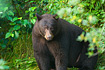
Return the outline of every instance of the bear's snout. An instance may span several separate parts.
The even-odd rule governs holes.
[[[48,39],[48,41],[53,39],[54,35],[53,37],[52,31],[51,33],[47,28],[45,31],[45,36],[44,36],[47,41]]]

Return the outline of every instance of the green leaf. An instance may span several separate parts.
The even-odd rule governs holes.
[[[23,18],[21,17],[17,18],[21,20]]]
[[[35,7],[31,7],[30,6],[29,11],[33,11],[37,8]]]
[[[9,69],[9,66],[4,65],[7,63],[2,59],[0,59],[0,70],[4,69],[2,70],[7,69]]]
[[[27,24],[29,24],[28,20],[24,19],[26,20],[23,20],[23,25],[26,27]]]
[[[104,4],[105,0],[101,0],[101,3]]]
[[[3,12],[0,12],[1,15]]]
[[[28,3],[32,3],[36,1],[31,1]]]
[[[4,13],[7,9],[8,11],[8,7],[5,7],[4,9]]]
[[[19,19],[17,18],[19,17],[14,17],[16,18],[13,18],[12,22],[13,20],[13,22]]]
[[[18,38],[19,36],[19,34],[16,30],[15,32],[15,38]]]
[[[89,57],[91,57],[93,54],[93,52],[88,52]]]
[[[8,15],[14,16],[14,13],[12,11],[8,11]]]
[[[8,16],[7,15],[7,19],[11,21],[12,21],[12,17]]]
[[[15,25],[13,29],[13,30],[17,30],[21,28],[20,27],[19,25]]]
[[[25,13],[29,13],[30,12],[26,10]]]
[[[9,38],[11,35],[11,33],[10,32],[6,33],[6,34],[5,38]]]
[[[11,37],[14,37],[14,34],[11,34]]]
[[[9,67],[7,66],[3,66],[4,69],[9,69]]]
[[[31,21],[34,25],[36,21],[35,19],[31,19]]]
[[[0,26],[0,28],[1,28],[1,27]]]
[[[14,22],[12,23],[8,23],[11,25],[16,25],[16,23]]]

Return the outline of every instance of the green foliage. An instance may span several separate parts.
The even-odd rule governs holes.
[[[3,58],[8,61],[7,65],[8,65],[10,70],[15,70],[13,69],[20,70],[36,70],[34,69],[38,70],[37,64],[34,57],[32,46],[32,38],[31,34],[27,34],[29,33],[25,34],[23,37],[23,35],[19,35],[21,36],[17,39],[13,41],[12,40],[12,44],[11,42],[7,43],[12,45],[12,49],[10,48],[6,49],[4,48],[5,49],[0,49],[0,53],[2,53],[0,57]],[[5,50],[7,51],[2,51]]]
[[[97,46],[98,50],[99,50],[98,53],[103,53],[105,51],[104,47],[105,49],[105,23],[102,28],[96,28],[98,29],[94,28],[91,28],[93,29],[89,31],[91,32],[87,32],[85,37],[83,32],[78,38],[79,41],[85,40],[83,41],[89,41],[90,42],[90,46],[89,50],[93,50],[92,51],[94,50],[94,46]]]
[[[38,70],[37,64],[35,60],[35,58],[29,58],[31,57],[27,58],[21,59],[16,59],[16,61],[15,61],[13,66],[20,70],[25,70],[25,69],[29,70],[33,70],[37,69]],[[35,68],[35,66],[36,66],[36,67]]]
[[[9,69],[9,67],[5,65],[7,63],[2,59],[0,59],[0,70],[5,69]]]

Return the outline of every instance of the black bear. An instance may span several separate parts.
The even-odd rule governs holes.
[[[54,15],[46,14],[39,16],[41,15],[36,14],[37,18],[37,20],[33,28],[32,33],[32,39],[34,51],[34,55],[37,62],[40,70],[52,70],[50,69],[59,70],[67,70],[68,67],[76,67],[80,69],[78,70],[94,70],[94,66],[95,66],[97,61],[98,55],[88,58],[88,56],[86,55],[88,47],[89,47],[88,44],[90,43],[84,42],[80,42],[76,40],[79,35],[83,32],[84,32],[81,28],[75,25],[71,24],[68,22],[60,18],[57,18],[57,15]],[[96,49],[95,53],[97,51]]]

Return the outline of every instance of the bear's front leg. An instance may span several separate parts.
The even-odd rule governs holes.
[[[68,62],[67,56],[63,55],[59,55],[55,58],[56,70],[67,70],[67,66]]]
[[[51,59],[50,53],[46,45],[44,45],[46,44],[41,42],[45,40],[41,39],[41,40],[34,36],[33,37],[32,39],[33,41],[34,54],[35,58],[40,70],[50,70],[50,57]]]
[[[61,41],[52,41],[47,43],[47,46],[48,46],[49,50],[52,54],[54,56],[54,59],[55,59],[55,67],[56,67],[56,70],[67,70],[67,66],[68,66],[68,58],[69,56],[68,55],[69,48],[66,41],[65,42],[61,42]],[[63,41],[63,40],[62,40]],[[61,43],[60,42],[61,42]],[[66,42],[66,43],[65,42]]]
[[[46,55],[40,54],[39,55],[35,55],[36,60],[40,70],[50,70],[50,59],[47,55],[46,53]]]

